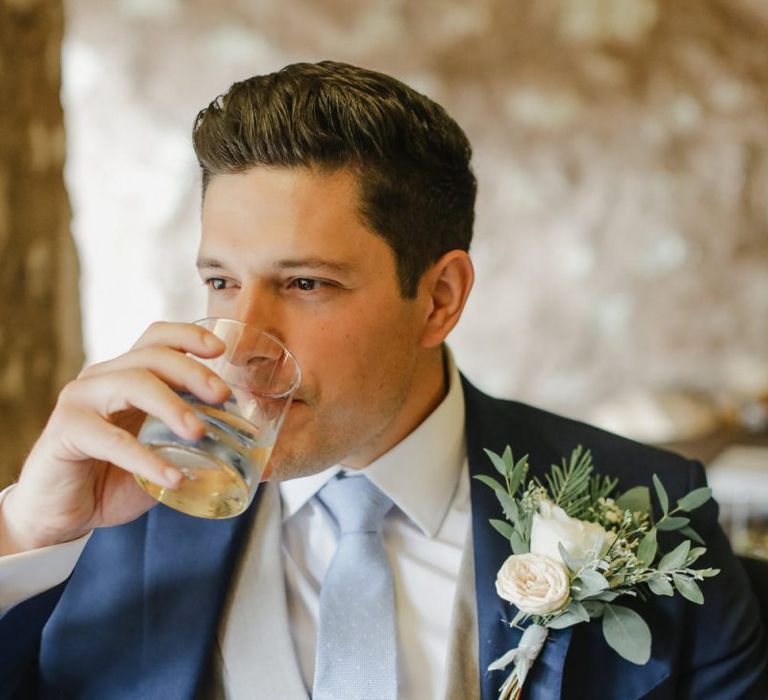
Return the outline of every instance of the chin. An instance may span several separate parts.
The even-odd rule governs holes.
[[[287,430],[281,431],[263,478],[275,481],[280,481],[307,476],[318,473],[340,462],[345,455],[343,449],[339,449],[338,441],[333,441],[329,444],[326,438],[318,441],[316,431],[304,428],[300,425],[286,425]]]
[[[278,453],[277,458],[270,460],[262,476],[262,481],[268,481],[279,482],[309,476],[324,470],[328,465],[321,464],[310,466],[302,463],[298,463],[289,456],[283,460]]]

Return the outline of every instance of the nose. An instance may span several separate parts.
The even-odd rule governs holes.
[[[262,286],[254,284],[242,287],[238,295],[234,314],[232,318],[252,326],[259,331],[264,331],[279,337],[278,316],[278,309],[272,294]]]
[[[269,334],[263,332],[255,326],[244,323],[239,319],[209,319],[209,329],[225,341],[227,352],[213,360],[209,366],[231,386],[256,392],[263,395],[279,395],[290,388],[298,371],[293,360],[282,344]]]
[[[245,324],[247,328],[241,330],[237,341],[231,344],[228,358],[230,363],[243,368],[247,366],[250,374],[262,372],[279,360],[282,354],[281,346],[262,334],[266,333],[283,342],[279,299],[267,283],[255,284],[243,285],[237,295],[233,313],[230,317]]]

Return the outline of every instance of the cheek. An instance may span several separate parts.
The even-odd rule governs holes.
[[[411,309],[378,307],[371,305],[352,310],[331,322],[325,319],[316,322],[308,321],[291,329],[292,339],[285,342],[298,358],[308,390],[313,384],[321,387],[325,398],[354,390],[361,395],[363,386],[373,389],[397,381],[397,374],[401,368],[412,364],[412,357],[418,346],[418,329]]]

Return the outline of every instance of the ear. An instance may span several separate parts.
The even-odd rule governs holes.
[[[458,322],[474,281],[474,269],[469,255],[463,250],[452,250],[441,257],[422,277],[419,294],[426,299],[426,317],[421,339],[422,347],[429,348],[439,346]]]

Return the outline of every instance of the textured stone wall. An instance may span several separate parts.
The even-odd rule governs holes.
[[[61,3],[47,0],[1,0],[0,5],[0,445],[0,488],[14,477],[30,445],[44,424],[60,386],[78,370],[82,362],[80,317],[77,286],[78,272],[73,242],[69,233],[70,210],[63,180],[65,142],[62,110],[60,102],[60,53],[63,13]]]
[[[474,257],[480,279],[453,343],[462,367],[483,388],[583,417],[597,404],[637,387],[684,387],[751,394],[768,390],[768,4],[755,0],[474,0],[374,1],[328,0],[196,1],[166,0],[68,0],[65,95],[72,158],[68,170],[75,207],[75,230],[83,256],[87,348],[94,360],[124,350],[155,317],[190,319],[201,314],[203,295],[192,273],[199,201],[188,133],[195,112],[235,80],[298,60],[340,59],[388,71],[432,95],[453,113],[474,141],[480,191]]]

